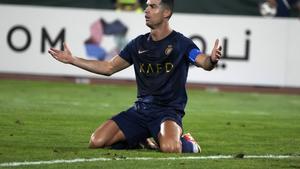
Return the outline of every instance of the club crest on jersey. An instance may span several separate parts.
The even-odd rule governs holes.
[[[170,55],[173,50],[173,46],[172,45],[167,45],[169,46],[165,49],[165,53],[168,57]]]

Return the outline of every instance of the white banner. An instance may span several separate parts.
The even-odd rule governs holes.
[[[122,13],[113,11],[82,9],[58,8],[0,5],[0,47],[1,53],[0,72],[23,73],[53,75],[58,75],[104,77],[93,74],[69,65],[65,65],[54,60],[47,52],[48,48],[52,46],[60,48],[64,40],[68,43],[74,55],[90,59],[109,59],[114,55],[130,40],[141,34],[146,34],[150,30],[145,26],[144,15],[133,13]],[[204,15],[174,14],[170,20],[172,28],[191,38],[204,51],[209,54],[216,38],[220,39],[224,48],[224,58],[215,70],[208,72],[194,67],[190,68],[188,82],[205,83],[269,86],[288,87],[300,87],[300,79],[298,73],[300,69],[297,65],[300,61],[299,47],[300,41],[300,21],[296,19],[277,19],[253,17]],[[135,79],[132,67],[115,74],[110,78]]]

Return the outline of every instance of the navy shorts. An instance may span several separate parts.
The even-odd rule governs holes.
[[[135,105],[127,110],[120,113],[113,117],[112,116],[112,120],[116,122],[120,129],[124,134],[126,138],[128,145],[136,145],[141,142],[145,141],[147,138],[152,137],[158,142],[158,135],[160,131],[160,126],[163,122],[167,120],[171,120],[175,122],[182,128],[182,119],[184,112],[176,110],[173,108],[160,106],[155,104],[150,103],[136,102]]]

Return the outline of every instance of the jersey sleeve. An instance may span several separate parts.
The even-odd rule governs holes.
[[[124,49],[123,48],[119,54],[119,56],[125,60],[130,64],[133,64],[133,60],[132,58],[134,54],[134,41],[136,40],[133,40],[131,41],[126,45]]]
[[[191,64],[195,64],[196,57],[200,54],[202,54],[201,50],[199,49],[191,39],[186,40],[188,41],[187,44],[188,44],[185,52],[185,56],[187,56],[189,61]]]

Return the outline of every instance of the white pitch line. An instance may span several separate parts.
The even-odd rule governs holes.
[[[219,155],[217,156],[196,156],[176,157],[167,157],[163,158],[147,157],[127,157],[121,158],[123,157],[101,158],[92,158],[88,159],[80,158],[82,159],[62,160],[41,161],[35,161],[31,162],[27,161],[23,162],[16,162],[0,163],[0,167],[7,167],[24,166],[35,165],[52,164],[73,163],[87,162],[104,161],[111,161],[116,160],[123,161],[127,160],[138,161],[159,160],[209,160],[230,159],[239,159],[234,156],[228,155]],[[283,159],[296,158],[300,158],[300,156],[277,155],[276,155],[246,155],[241,159]]]

